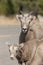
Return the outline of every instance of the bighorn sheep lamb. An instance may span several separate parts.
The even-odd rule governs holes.
[[[40,40],[40,41],[36,39],[31,39],[33,40],[30,40],[24,43],[19,44],[19,46],[11,45],[7,45],[9,46],[9,50],[11,59],[14,59],[15,56],[18,60],[19,64],[23,65],[21,64],[24,63],[27,65],[39,65],[39,62],[40,64],[42,59],[43,61],[43,40]]]

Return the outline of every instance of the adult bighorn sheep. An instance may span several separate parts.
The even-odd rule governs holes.
[[[18,61],[19,64],[22,65],[22,63],[25,63],[27,65],[37,65],[41,64],[41,63],[43,59],[43,40],[40,40],[40,41],[36,39],[31,39],[33,40],[30,40],[24,43],[19,44],[19,46],[15,45],[7,45],[9,46],[10,58],[13,59],[15,58],[13,57],[16,57]]]
[[[34,33],[31,29],[30,31],[30,24],[28,24],[32,21],[33,17],[31,15],[29,15],[33,12],[30,12],[30,14],[25,14],[22,13],[21,15],[16,15],[17,20],[21,22],[21,31],[19,39],[19,43],[25,42],[29,40],[34,38],[35,36],[34,37]]]
[[[33,38],[41,39],[43,37],[43,31],[39,21],[40,22],[39,19],[36,18],[35,16],[32,14],[32,12],[29,13],[29,14],[24,14],[22,13],[21,15],[17,15],[17,19],[21,22],[21,33],[20,33],[20,38],[19,38],[19,41],[21,43],[30,39],[30,37],[32,37],[33,36]],[[33,30],[33,34],[31,34]],[[31,36],[29,37],[29,36]],[[30,32],[30,33],[29,33]],[[33,35],[34,34],[34,35]]]

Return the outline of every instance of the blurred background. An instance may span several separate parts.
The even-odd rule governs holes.
[[[0,0],[0,15],[4,14],[5,15],[14,15],[18,13],[19,13],[20,9],[21,10],[24,12],[30,11],[36,9],[37,8],[38,9],[38,13],[42,15],[43,15],[43,0]]]

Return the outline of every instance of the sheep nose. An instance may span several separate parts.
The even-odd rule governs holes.
[[[23,28],[23,30],[28,30],[25,28]]]

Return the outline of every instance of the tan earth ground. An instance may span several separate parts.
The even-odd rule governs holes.
[[[17,21],[15,17],[16,16],[12,17],[0,16],[0,26],[5,26],[9,25],[7,26],[12,25],[20,25],[20,22]],[[41,16],[39,16],[39,20],[41,21],[40,23],[42,26],[43,22],[43,17]]]
[[[0,16],[0,26],[4,26],[11,25],[20,25],[20,22],[17,21],[15,17],[12,17]]]

